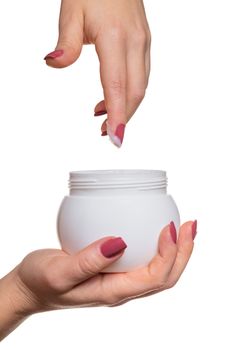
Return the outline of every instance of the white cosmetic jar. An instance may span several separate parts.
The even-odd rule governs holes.
[[[173,221],[178,230],[180,223],[179,213],[173,198],[167,194],[167,179],[165,171],[155,170],[93,170],[91,171],[83,171],[71,172],[69,184],[70,190],[70,195],[65,197],[62,202],[59,210],[57,224],[59,240],[64,251],[70,254],[74,254],[92,242],[106,236],[112,236],[121,237],[127,243],[127,248],[122,257],[103,272],[123,272],[132,270],[139,267],[146,266],[156,253],[158,240],[162,228]]]

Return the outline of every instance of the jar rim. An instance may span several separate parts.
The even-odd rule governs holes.
[[[166,171],[162,170],[146,169],[100,169],[98,170],[86,170],[72,171],[71,170],[70,175],[94,175],[92,174],[101,175],[120,174],[124,175],[129,174],[129,175],[138,174],[143,174],[148,175],[150,174],[155,176],[155,175],[159,176],[160,175],[161,177],[166,176]]]
[[[166,188],[167,182],[166,171],[162,170],[136,169],[109,169],[105,170],[86,170],[74,171],[70,172],[69,186],[71,190],[80,189],[92,189],[96,188],[109,189],[127,188],[150,189],[156,189]]]

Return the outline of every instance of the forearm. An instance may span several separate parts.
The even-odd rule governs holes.
[[[26,306],[27,302],[25,296],[20,290],[19,285],[17,281],[17,277],[16,268],[7,275],[0,280],[0,341],[2,340],[10,333],[21,323],[28,317],[29,313],[26,312]]]

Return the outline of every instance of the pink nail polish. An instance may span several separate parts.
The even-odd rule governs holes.
[[[107,240],[109,241],[104,242],[100,248],[102,253],[104,257],[109,258],[111,258],[119,254],[124,251],[127,247],[126,243],[125,243],[121,237],[116,237],[118,238],[114,238]]]
[[[113,130],[109,124],[108,120],[107,122],[107,132],[110,139],[113,144],[119,148],[121,147],[123,141],[125,128],[125,124],[119,124],[115,130],[115,132],[113,132]]]
[[[102,136],[107,136],[107,131],[102,131],[101,137]]]
[[[192,235],[193,241],[195,239],[197,232],[197,220],[195,220],[192,225]]]
[[[100,116],[108,113],[107,112],[106,110],[102,110],[102,111],[95,112],[94,115],[95,116]]]
[[[125,128],[125,124],[121,123],[123,124],[119,124],[116,129],[115,134],[116,137],[118,137],[121,143],[122,144],[124,136]]]
[[[175,225],[173,221],[171,221],[169,226],[170,230],[171,237],[174,243],[176,244],[177,240],[177,234]]]
[[[44,57],[44,61],[45,60],[49,58],[54,59],[59,57],[63,55],[64,51],[65,50],[56,50],[52,52],[51,52]]]

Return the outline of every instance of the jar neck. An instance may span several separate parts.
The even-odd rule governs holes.
[[[166,172],[157,170],[98,170],[96,171],[83,171],[71,172],[69,181],[70,195],[86,194],[95,192],[102,193],[120,194],[128,192],[133,193],[144,192],[161,194],[166,193],[167,181]]]

